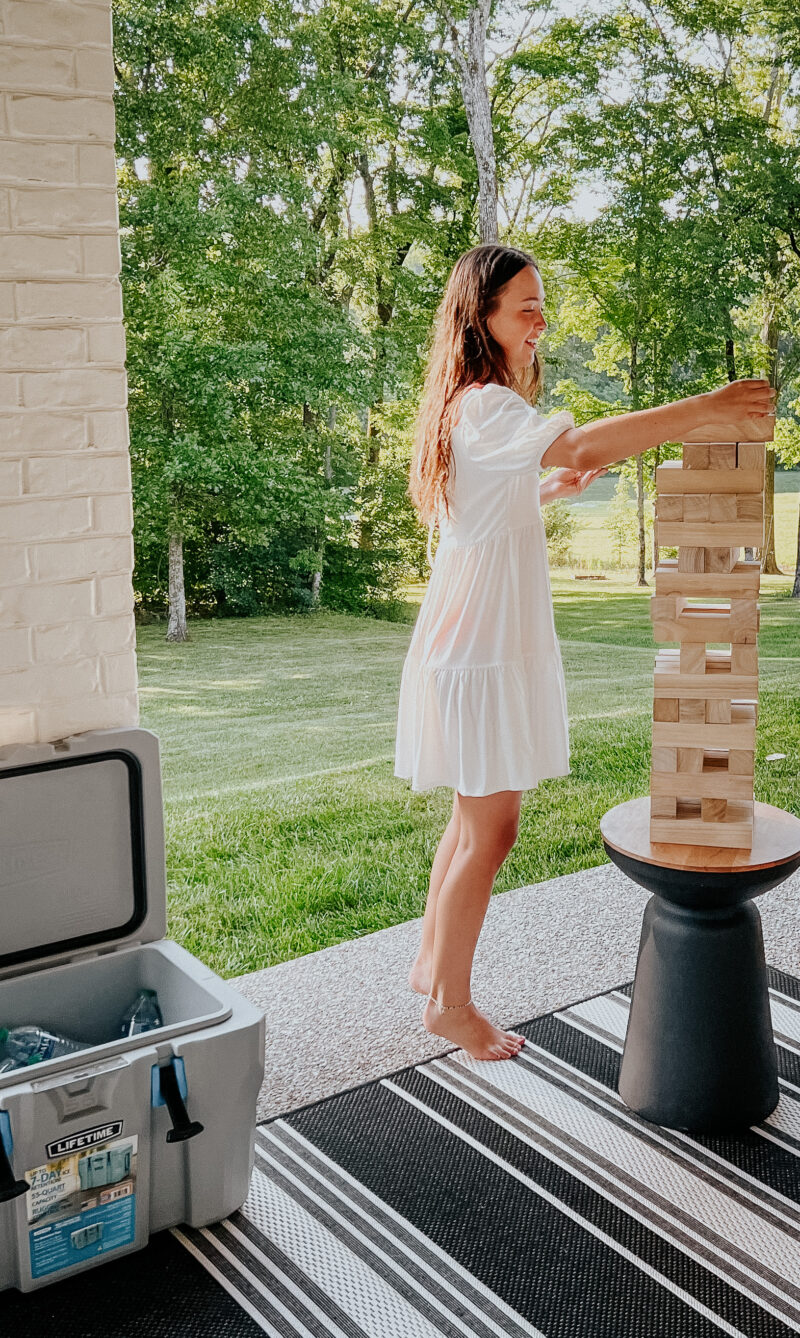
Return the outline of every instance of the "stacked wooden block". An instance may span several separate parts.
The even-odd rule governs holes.
[[[650,837],[652,841],[709,846],[751,848],[753,832],[753,772],[758,689],[757,657],[759,562],[739,560],[741,547],[763,546],[765,451],[764,443],[707,441],[684,442],[682,461],[671,461],[657,468],[656,541],[659,548],[678,547],[678,558],[659,561],[651,611],[655,641],[678,643],[677,649],[664,649],[657,654],[654,679]]]

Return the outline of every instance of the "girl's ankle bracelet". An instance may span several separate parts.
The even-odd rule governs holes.
[[[464,1008],[468,1006],[473,1002],[471,998],[465,1003],[457,1005],[443,1005],[431,994],[429,994],[428,999],[438,1007],[440,1011],[447,1011]]]

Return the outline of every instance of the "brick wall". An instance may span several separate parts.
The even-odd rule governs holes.
[[[132,524],[114,148],[113,77],[110,0],[0,0],[0,744],[53,740],[84,730],[137,723],[132,580]]]

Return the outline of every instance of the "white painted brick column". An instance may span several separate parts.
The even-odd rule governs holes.
[[[110,0],[0,0],[0,746],[27,741],[50,741],[90,729],[135,724],[138,719],[132,585],[132,519],[114,143],[113,70]]]

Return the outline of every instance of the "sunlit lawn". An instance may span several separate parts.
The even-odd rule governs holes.
[[[340,614],[194,622],[188,644],[167,646],[162,624],[138,629],[142,722],[161,738],[167,822],[171,934],[225,975],[247,972],[421,915],[434,851],[451,811],[452,792],[444,788],[417,794],[393,772],[398,683],[421,588],[409,591],[409,622],[398,624]],[[594,584],[553,575],[556,616],[568,682],[572,749],[572,775],[546,782],[524,796],[520,836],[494,884],[496,893],[606,861],[597,825],[607,807],[648,790],[653,647],[646,590],[636,590],[630,577]],[[800,735],[800,606],[786,597],[789,580],[765,577],[762,584],[761,715],[758,734],[757,797],[800,812],[797,784]],[[788,754],[785,762],[767,764],[763,758],[776,751]]]

